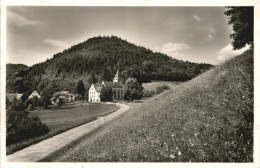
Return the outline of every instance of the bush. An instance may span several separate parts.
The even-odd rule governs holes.
[[[145,89],[143,92],[143,97],[150,97],[154,96],[155,93],[156,92],[152,91]]]
[[[29,113],[24,110],[23,105],[16,102],[14,102],[7,111],[7,127],[6,144],[7,146],[35,137],[45,134],[49,132],[49,128],[44,124],[42,124],[38,116],[34,116],[30,118],[27,114]],[[23,109],[23,110],[19,110],[19,109]]]
[[[100,95],[101,101],[105,102],[106,101],[112,101],[112,95],[113,97],[112,93],[112,89],[110,88],[102,88],[101,91]]]
[[[26,109],[29,111],[33,110],[32,104],[29,104],[28,108]]]
[[[58,108],[62,108],[61,107],[64,103],[63,99],[59,98],[58,104]]]
[[[141,99],[143,94],[143,90],[142,83],[139,83],[136,79],[132,78],[128,78],[126,81],[125,86],[125,90],[124,99],[127,100],[133,101],[134,100],[139,100]]]
[[[156,94],[162,93],[164,91],[170,89],[169,86],[168,86],[164,84],[165,85],[159,86],[157,86],[156,89]]]

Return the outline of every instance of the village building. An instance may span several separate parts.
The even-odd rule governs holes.
[[[100,95],[103,85],[99,84],[92,84],[89,90],[89,102],[91,102],[96,103],[101,101],[100,96]]]
[[[24,95],[23,94],[9,93],[6,94],[6,99],[10,102],[11,102],[15,99],[20,100],[18,99],[22,99],[20,98]]]
[[[54,94],[53,95],[51,99],[50,98],[51,103],[55,105],[56,104],[58,104],[61,99],[64,103],[74,103],[75,101],[75,95],[69,91],[60,91],[58,92],[57,92]]]
[[[101,84],[92,84],[89,90],[89,102],[97,103],[101,101],[100,96],[102,88],[107,88],[112,89],[112,99],[115,100],[123,100],[124,96],[124,85],[122,83],[122,79],[120,77],[119,69],[118,69],[113,80],[113,82],[104,81],[103,80]]]
[[[29,99],[33,99],[31,98],[37,97],[39,99],[42,97],[40,95],[35,89],[30,95],[28,98]]]

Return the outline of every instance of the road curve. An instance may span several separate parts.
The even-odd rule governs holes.
[[[53,137],[45,140],[16,152],[10,155],[7,155],[6,158],[7,162],[35,162],[40,160],[44,158],[54,152],[58,150],[75,140],[105,124],[107,122],[115,118],[129,109],[129,106],[125,105],[126,104],[117,103],[117,105],[121,107],[116,111],[115,112],[103,117],[99,117],[98,119],[80,126],[69,130]]]

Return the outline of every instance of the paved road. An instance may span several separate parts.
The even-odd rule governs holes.
[[[14,153],[10,155],[8,155],[6,160],[9,162],[35,162],[43,158],[60,149],[66,145],[77,139],[90,132],[103,125],[107,122],[113,119],[128,110],[129,108],[126,104],[116,103],[121,107],[117,111],[109,115],[104,117],[100,117],[96,120],[78,127],[74,128],[63,133],[57,135],[51,138],[45,140]]]

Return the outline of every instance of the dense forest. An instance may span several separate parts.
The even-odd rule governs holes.
[[[67,90],[74,91],[78,81],[81,80],[87,85],[94,81],[99,82],[103,80],[111,81],[113,78],[119,65],[122,79],[126,80],[129,76],[135,78],[140,82],[148,82],[152,80],[183,81],[190,80],[213,66],[209,64],[200,64],[174,59],[164,54],[156,52],[155,53],[148,49],[133,44],[114,36],[106,37],[102,37],[95,37],[71,47],[61,52],[54,55],[53,58],[49,59],[44,62],[36,64],[30,67],[20,65],[20,68],[16,68],[11,64],[7,64],[7,92],[27,93],[36,89],[40,92],[48,91],[50,94],[58,90]]]

